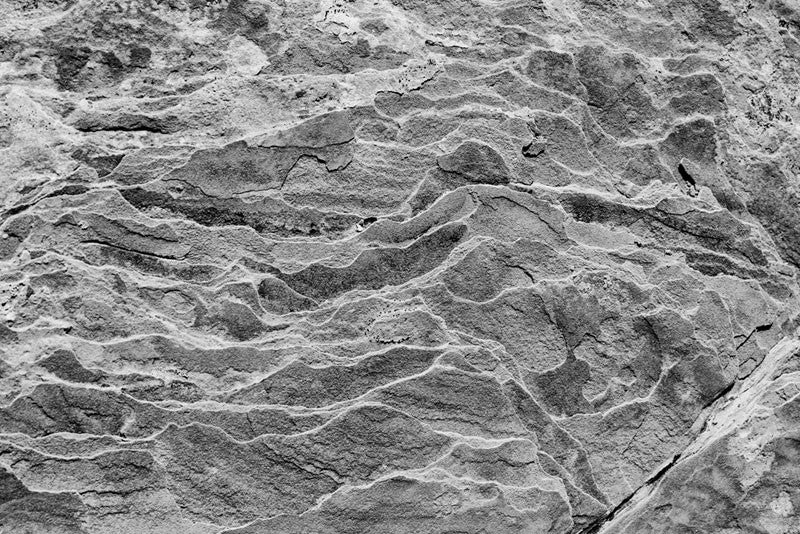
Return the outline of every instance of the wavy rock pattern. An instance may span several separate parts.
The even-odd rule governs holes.
[[[747,532],[793,534],[800,523],[800,327],[797,272],[800,267],[800,96],[800,7],[789,0],[613,0],[296,0],[9,0],[0,5],[0,320],[0,532],[41,533],[608,533]]]

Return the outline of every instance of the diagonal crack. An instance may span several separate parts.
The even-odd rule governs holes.
[[[617,513],[622,509],[627,506],[630,501],[646,487],[657,484],[671,468],[675,466],[682,456],[682,453],[676,453],[668,463],[658,471],[652,475],[640,486],[626,497],[616,506],[603,516],[597,519],[576,533],[577,534],[598,534],[604,526],[615,518]]]
[[[660,469],[649,477],[646,481],[627,496],[617,505],[603,516],[597,519],[582,529],[574,534],[598,534],[605,525],[611,522],[615,518],[619,511],[623,509],[644,489],[655,485],[679,462],[683,454],[691,443],[691,442],[679,452],[674,454],[670,461]],[[707,409],[711,407],[720,399],[727,395],[736,385],[739,381],[733,380],[730,384],[721,390],[710,400],[704,405],[698,419],[705,415],[706,419],[694,440],[705,431],[709,415],[705,413]]]
[[[760,325],[755,327],[745,338],[742,342],[737,345],[736,349],[737,351],[744,345],[748,342],[753,335],[759,332],[762,332],[770,330],[774,323],[768,323],[770,324]]]

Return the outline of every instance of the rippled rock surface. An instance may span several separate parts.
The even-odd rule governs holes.
[[[795,1],[646,0],[6,0],[0,7],[0,531],[11,533],[315,534],[364,533],[796,533],[800,521],[800,307],[797,276],[800,260],[800,9]]]

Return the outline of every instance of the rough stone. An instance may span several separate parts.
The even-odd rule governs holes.
[[[0,3],[0,511],[0,533],[70,534],[545,533],[554,534],[737,533],[796,534],[800,521],[800,319],[800,134],[800,8],[790,0],[503,0],[189,0],[183,1],[11,0]]]

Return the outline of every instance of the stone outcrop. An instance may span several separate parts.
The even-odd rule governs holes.
[[[304,533],[676,533],[680,532],[796,534],[800,521],[800,301],[800,133],[800,7],[789,1],[418,0],[9,0],[0,9],[0,532],[249,534]]]

